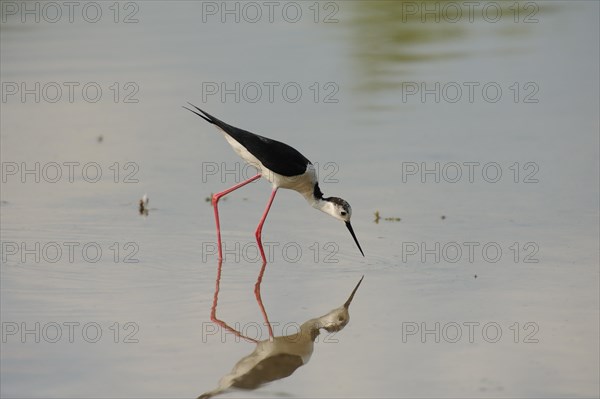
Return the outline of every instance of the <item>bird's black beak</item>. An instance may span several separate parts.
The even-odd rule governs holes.
[[[343,306],[344,308],[348,309],[352,301],[354,296],[362,281],[364,277],[363,275],[352,292],[350,296],[346,302]]]
[[[360,251],[364,258],[364,254],[358,241],[351,225],[350,221],[346,221],[345,223],[352,236],[358,247]]]

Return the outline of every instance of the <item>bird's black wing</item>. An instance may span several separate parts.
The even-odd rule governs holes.
[[[184,107],[202,118],[208,122],[217,126],[247,149],[253,155],[266,167],[270,170],[278,174],[285,176],[296,176],[304,173],[310,161],[294,148],[284,143],[264,137],[230,125],[220,120],[197,107],[190,103],[190,105],[200,112]]]

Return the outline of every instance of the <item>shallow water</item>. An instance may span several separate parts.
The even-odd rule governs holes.
[[[256,23],[251,9],[239,2],[239,24],[230,13],[220,20],[223,2],[158,2],[100,3],[102,14],[94,24],[92,8],[84,18],[77,8],[70,24],[66,8],[55,24],[52,8],[40,9],[40,23],[4,3],[0,42],[2,74],[1,306],[2,316],[1,395],[5,397],[194,397],[212,388],[254,345],[217,328],[210,319],[217,268],[213,212],[205,198],[252,175],[215,130],[180,106],[189,101],[232,124],[294,145],[317,165],[325,194],[345,197],[353,205],[353,225],[366,255],[363,259],[343,224],[312,210],[298,194],[280,189],[262,234],[270,257],[261,285],[262,301],[276,336],[291,334],[300,323],[339,307],[362,274],[365,278],[350,308],[351,321],[341,332],[320,335],[310,362],[289,377],[253,391],[236,391],[223,397],[597,397],[599,393],[598,147],[599,109],[598,2],[528,2],[517,14],[504,2],[499,21],[475,8],[472,22],[466,13],[454,24],[450,7],[421,23],[421,2],[320,2],[316,24],[314,3],[299,3],[302,14],[294,24],[293,4],[279,2],[270,23],[266,7]],[[253,233],[270,191],[262,179],[227,197],[220,206],[225,252],[217,315],[229,325],[259,340],[269,336],[253,291],[260,268]],[[146,192],[150,199],[148,216],[139,215],[137,202]],[[34,92],[23,95],[21,83]]]

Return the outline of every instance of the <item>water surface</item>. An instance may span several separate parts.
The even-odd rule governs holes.
[[[287,378],[250,392],[235,392],[229,397],[598,397],[598,380],[598,247],[599,11],[597,2],[535,2],[534,21],[524,22],[525,4],[516,23],[506,3],[500,21],[489,22],[479,14],[453,23],[410,16],[402,1],[321,3],[317,24],[310,3],[301,3],[303,15],[295,24],[276,14],[274,21],[220,20],[219,15],[207,15],[206,2],[141,2],[121,5],[117,24],[107,2],[97,24],[76,15],[74,22],[22,21],[12,14],[0,25],[3,93],[15,86],[56,83],[65,90],[55,103],[51,84],[36,103],[34,95],[9,95],[2,101],[1,136],[3,161],[1,303],[3,335],[1,363],[2,397],[194,397],[212,388],[253,345],[217,328],[209,321],[217,270],[213,213],[206,198],[250,175],[218,132],[180,107],[190,100],[231,124],[292,144],[318,165],[324,193],[345,198],[353,205],[353,225],[367,257],[362,258],[343,225],[310,208],[297,193],[280,190],[262,234],[272,249],[260,293],[276,335],[285,334],[284,328],[334,309],[362,274],[366,275],[352,306],[352,319],[346,329],[316,343],[312,361]],[[225,259],[220,285],[219,317],[249,334],[269,337],[253,292],[260,265],[253,234],[271,187],[261,180],[231,195],[221,206]],[[84,98],[81,89],[92,82],[103,90],[97,103]],[[151,210],[145,218],[137,213],[137,202],[147,192]],[[13,165],[34,169],[39,162],[39,184],[34,174],[11,174]],[[280,90],[286,85],[303,89],[295,103]],[[483,86],[502,89],[500,98],[484,97]],[[72,103],[68,99],[65,82],[78,82]],[[53,182],[52,162],[61,165],[62,177]],[[223,85],[235,94],[210,93]],[[267,95],[268,84],[276,88],[272,102]],[[138,23],[121,23],[131,12]],[[423,85],[434,93],[410,92]],[[473,101],[468,100],[468,86],[475,87]],[[74,166],[72,182],[65,162]],[[456,86],[464,90],[456,102]],[[256,86],[264,91],[256,101]]]

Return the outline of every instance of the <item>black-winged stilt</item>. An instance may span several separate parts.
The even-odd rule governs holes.
[[[228,189],[213,195],[212,200],[216,222],[218,243],[219,259],[222,259],[222,252],[218,204],[220,198],[241,187],[259,178],[263,177],[272,183],[273,189],[265,210],[255,232],[257,242],[263,261],[267,262],[262,245],[261,238],[262,229],[278,188],[292,189],[300,193],[313,207],[322,211],[345,223],[360,251],[364,255],[350,222],[352,211],[348,202],[338,197],[324,197],[319,187],[315,168],[311,162],[299,152],[287,144],[258,135],[232,126],[216,118],[192,104],[187,103],[198,111],[184,107],[220,129],[228,142],[241,158],[258,169],[259,174]]]

